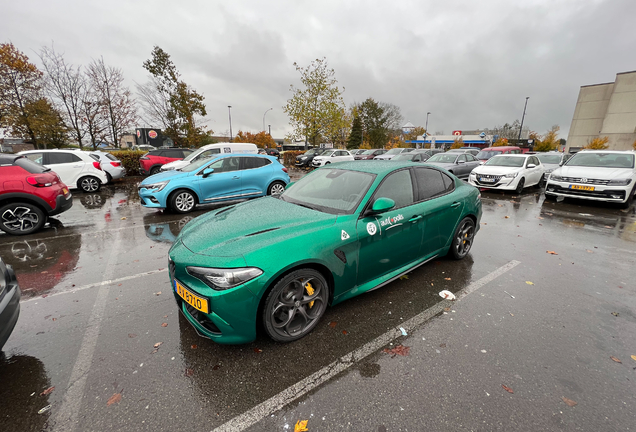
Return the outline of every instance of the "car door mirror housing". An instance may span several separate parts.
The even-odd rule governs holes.
[[[534,168],[537,166],[534,164],[528,164],[527,167],[529,169]]]
[[[371,208],[371,213],[382,213],[389,210],[393,209],[395,206],[395,201],[389,198],[381,197],[375,200]]]
[[[458,161],[458,164],[465,164],[466,162],[462,160]]]
[[[214,171],[214,169],[212,168],[205,168],[203,172],[203,177],[205,178],[211,175]]]

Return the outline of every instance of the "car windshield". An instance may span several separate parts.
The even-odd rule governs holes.
[[[400,154],[392,158],[391,160],[395,161],[402,160],[411,161],[413,158],[417,153],[406,153],[404,154]]]
[[[496,155],[501,154],[501,152],[497,151],[480,151],[475,157],[481,160],[487,160]]]
[[[490,158],[484,165],[491,166],[516,167],[522,167],[526,159],[525,157],[518,157],[501,155],[496,157]]]
[[[559,164],[561,160],[561,155],[549,154],[537,154],[536,157],[544,164]]]
[[[405,149],[401,148],[394,148],[392,149],[391,149],[387,152],[385,154],[389,155],[403,153],[401,152]]]
[[[444,154],[441,153],[434,155],[426,161],[429,162],[450,163],[454,163],[458,156],[457,154]]]
[[[212,159],[208,157],[209,158],[202,158],[195,161],[187,165],[179,170],[179,171],[186,172],[190,172],[195,171],[199,169],[203,166],[211,162]]]
[[[634,162],[635,158],[633,154],[613,153],[592,153],[580,152],[573,156],[566,164],[568,166],[596,167],[613,168],[634,168]]]
[[[200,149],[187,155],[183,160],[186,161],[190,161],[196,157],[200,154],[205,151],[204,149]]]
[[[362,153],[362,154],[367,155],[375,154],[373,153],[377,150],[373,149],[371,150],[367,150]]]
[[[375,179],[375,174],[338,169],[331,169],[321,168],[302,178],[280,196],[283,201],[307,207],[323,212],[333,214],[349,214],[353,213]]]

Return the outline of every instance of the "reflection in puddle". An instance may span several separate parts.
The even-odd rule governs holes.
[[[177,221],[164,222],[160,223],[151,223],[147,221],[150,217],[154,219],[154,215],[149,217],[144,216],[145,233],[148,238],[156,242],[163,242],[172,244],[181,231],[186,225],[189,222],[195,218],[195,216],[188,215],[183,217]]]

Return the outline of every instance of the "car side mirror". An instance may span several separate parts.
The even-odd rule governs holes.
[[[214,171],[214,169],[212,168],[205,168],[203,172],[203,177],[206,178],[211,175]]]
[[[381,197],[374,202],[371,208],[371,212],[375,214],[384,212],[393,209],[395,206],[395,201],[389,198]]]
[[[529,169],[534,168],[537,166],[534,164],[528,164],[527,167]]]
[[[467,162],[463,161],[458,161],[458,164],[464,164]]]

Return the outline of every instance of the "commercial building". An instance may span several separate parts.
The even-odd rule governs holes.
[[[566,145],[566,151],[576,151],[582,148],[595,138],[609,137],[609,149],[616,150],[631,150],[636,137],[636,71],[617,73],[615,82],[582,86],[580,90]]]

